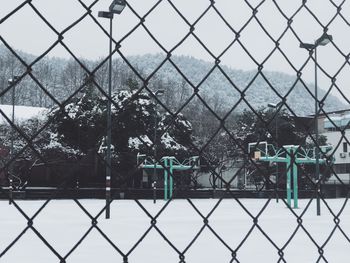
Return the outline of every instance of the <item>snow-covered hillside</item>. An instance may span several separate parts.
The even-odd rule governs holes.
[[[220,64],[221,70],[217,67],[211,72],[215,65],[216,64],[186,56],[175,56],[170,59],[192,83],[194,86],[199,86],[199,93],[214,109],[218,104],[224,111],[232,108],[242,97],[254,108],[262,107],[266,107],[268,103],[276,103],[282,100],[278,96],[283,97],[287,95],[287,103],[290,108],[295,114],[303,116],[313,114],[314,110],[314,100],[311,94],[314,93],[314,83],[303,83],[297,80],[296,74],[290,75],[279,72],[274,72],[263,70],[263,75],[257,75],[257,71],[245,71],[233,69]],[[147,55],[130,57],[132,64],[146,76],[151,74],[165,58],[164,55],[159,54],[157,55]],[[165,83],[171,81],[177,83],[181,83],[184,79],[172,63],[166,62],[155,74],[156,78],[160,79]],[[347,108],[337,97],[330,95],[325,99],[325,111],[332,111]],[[242,101],[239,105],[238,109],[248,108],[247,102]],[[319,86],[319,98],[325,95],[325,91]],[[193,93],[193,87],[190,87],[190,92]],[[210,72],[209,76],[206,75]]]
[[[169,107],[177,108],[192,95],[196,87],[202,99],[210,105],[215,112],[226,112],[240,102],[235,111],[239,111],[250,106],[256,109],[260,107],[266,107],[268,103],[276,103],[281,101],[281,97],[286,97],[286,102],[292,112],[300,116],[313,114],[314,110],[313,96],[314,88],[314,83],[305,83],[303,74],[298,80],[296,72],[291,71],[290,75],[279,72],[273,72],[262,69],[263,76],[256,71],[245,71],[231,68],[220,64],[216,68],[214,62],[209,62],[186,56],[173,56],[163,64],[167,56],[163,54],[146,54],[138,56],[132,56],[127,58],[132,66],[133,70],[121,58],[114,59],[112,71],[113,76],[113,89],[124,89],[130,77],[141,84],[141,81],[134,70],[145,79],[149,79],[148,88],[155,90],[161,88],[167,90],[166,97],[166,102]],[[87,74],[77,62],[73,60],[46,57],[34,65],[32,73],[49,93],[59,101],[63,101],[84,84]],[[40,86],[27,75],[16,86],[16,104],[32,106],[50,107],[58,105],[42,90]],[[7,74],[15,70],[19,74],[24,73],[26,69],[16,58],[0,45],[0,73],[0,87],[6,87],[8,79],[14,77]],[[347,108],[347,106],[331,93],[324,99],[324,110],[331,111]],[[108,76],[107,64],[105,63],[100,69],[96,71],[94,77],[98,87],[106,89]],[[88,69],[92,70],[102,61],[81,60]],[[11,95],[8,91],[1,98],[0,104],[11,104]],[[30,54],[19,52],[22,58],[29,62],[33,61],[34,57]],[[328,87],[319,86],[319,96],[321,100],[326,93],[322,88],[327,89]],[[198,103],[193,108],[202,107]]]

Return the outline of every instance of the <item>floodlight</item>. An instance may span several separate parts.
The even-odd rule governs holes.
[[[98,14],[99,17],[106,18],[110,19],[109,38],[109,61],[108,65],[109,69],[108,78],[108,98],[112,98],[112,47],[113,39],[112,35],[113,31],[112,29],[114,14],[121,14],[126,5],[126,0],[113,0],[109,7],[109,11],[99,11]],[[106,139],[107,143],[106,160],[106,213],[106,219],[110,218],[110,211],[111,189],[111,175],[112,177],[111,169],[112,165],[111,156],[112,156],[111,151],[112,121],[111,110],[112,104],[110,99],[108,99],[107,112],[107,134]]]
[[[120,14],[122,12],[126,5],[126,1],[124,0],[113,0],[113,1],[109,8],[109,11],[115,14]]]
[[[315,45],[317,46],[319,45],[324,46],[331,42],[333,39],[332,35],[327,35],[329,34],[324,33],[320,38],[315,41]]]
[[[307,43],[300,43],[300,48],[304,48],[305,49],[310,50],[314,49],[316,45]]]
[[[270,108],[277,108],[284,102],[280,102],[276,104],[274,103],[269,103],[266,105]]]
[[[300,47],[306,49],[310,51],[312,50],[314,51],[315,73],[315,118],[315,140],[316,144],[315,151],[315,157],[316,161],[315,166],[315,171],[316,179],[320,181],[319,162],[319,145],[318,147],[319,140],[318,119],[318,99],[317,74],[317,70],[318,66],[317,59],[317,47],[320,46],[324,46],[331,42],[333,39],[332,35],[327,35],[329,34],[324,33],[321,37],[316,40],[314,44],[302,43],[300,43]],[[320,198],[318,194],[316,202],[317,210],[318,217],[321,213],[320,202]],[[318,183],[317,187],[317,191],[320,192],[320,186]]]
[[[156,96],[160,96],[164,95],[165,91],[166,90],[160,89],[158,90],[153,94]]]
[[[100,11],[98,13],[98,17],[107,18],[111,19],[113,18],[113,14],[112,12]]]

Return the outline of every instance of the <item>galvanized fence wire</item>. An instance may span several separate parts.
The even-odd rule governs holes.
[[[299,82],[318,105],[318,114],[323,114],[342,135],[337,145],[335,145],[330,156],[326,157],[330,163],[334,154],[344,141],[350,144],[349,138],[346,137],[345,131],[350,126],[338,127],[324,108],[324,102],[332,91],[336,90],[349,105],[349,100],[337,83],[337,77],[346,66],[350,66],[349,54],[344,54],[334,41],[330,41],[332,45],[344,59],[344,63],[334,75],[329,74],[314,58],[314,50],[309,50],[309,56],[301,67],[297,68],[280,45],[286,34],[291,33],[302,44],[302,40],[293,27],[293,19],[302,11],[307,11],[326,34],[336,19],[340,19],[345,25],[350,26],[348,19],[341,10],[347,0],[338,3],[328,0],[334,8],[334,16],[324,25],[305,0],[301,1],[300,6],[292,15],[287,15],[276,0],[271,1],[285,20],[286,26],[284,31],[275,39],[258,16],[260,8],[268,1],[264,0],[254,6],[248,0],[244,1],[251,10],[251,15],[241,28],[235,29],[220,11],[214,0],[210,0],[206,8],[192,24],[172,0],[159,0],[144,15],[140,15],[131,4],[127,2],[127,7],[140,21],[118,41],[113,39],[114,47],[112,53],[91,70],[74,53],[65,42],[65,35],[81,22],[89,19],[109,38],[109,34],[100,23],[92,9],[100,0],[93,1],[90,5],[86,5],[83,0],[76,0],[87,11],[74,22],[61,31],[57,30],[39,10],[35,1],[26,0],[0,20],[0,26],[23,8],[30,7],[41,20],[46,25],[57,35],[57,40],[46,50],[30,63],[26,62],[19,52],[0,34],[0,41],[5,47],[21,64],[25,68],[16,80],[0,92],[0,98],[8,94],[26,77],[30,77],[37,85],[41,91],[45,93],[67,118],[71,118],[65,108],[89,82],[117,109],[123,110],[106,92],[104,88],[94,79],[94,74],[105,65],[111,56],[119,56],[141,82],[141,86],[135,94],[148,93],[162,109],[172,117],[172,121],[159,137],[166,133],[172,125],[177,126],[176,120],[180,113],[196,98],[203,106],[220,124],[203,145],[191,144],[200,158],[206,161],[211,172],[225,187],[225,197],[220,197],[208,214],[203,214],[191,199],[186,200],[203,221],[202,227],[182,251],[171,241],[157,224],[157,219],[167,208],[173,198],[169,199],[154,217],[138,199],[134,200],[141,210],[149,217],[150,223],[148,228],[128,251],[122,251],[98,225],[98,221],[105,211],[109,203],[96,215],[91,214],[79,200],[77,195],[73,200],[91,222],[91,225],[66,255],[61,255],[39,231],[35,226],[35,219],[60,192],[68,188],[70,184],[76,180],[72,172],[62,177],[55,169],[51,169],[48,161],[38,150],[35,140],[52,122],[55,116],[51,116],[44,125],[33,134],[29,136],[0,109],[0,113],[13,130],[25,143],[21,150],[11,156],[10,160],[2,167],[0,172],[6,172],[25,151],[31,150],[40,161],[50,169],[52,174],[61,177],[61,182],[56,189],[33,216],[29,216],[11,195],[8,199],[27,221],[27,225],[17,236],[0,254],[0,258],[8,252],[29,229],[48,247],[61,263],[66,262],[93,229],[97,230],[109,245],[123,258],[123,262],[129,262],[130,256],[152,229],[158,232],[167,244],[178,254],[179,262],[186,262],[186,254],[206,228],[231,252],[230,262],[240,262],[240,249],[254,230],[259,231],[275,249],[279,257],[278,262],[287,262],[284,251],[299,231],[305,233],[313,244],[319,255],[315,262],[332,262],[332,258],[327,258],[325,250],[335,231],[339,230],[348,242],[350,242],[349,234],[342,228],[341,217],[349,198],[349,188],[341,179],[331,165],[327,167],[340,183],[347,188],[347,196],[339,212],[331,208],[322,192],[318,190],[324,178],[315,181],[309,174],[303,174],[313,189],[313,194],[300,215],[296,213],[276,189],[270,193],[264,205],[256,215],[250,212],[230,188],[231,183],[237,178],[244,168],[243,167],[234,172],[230,180],[225,179],[217,170],[217,163],[210,160],[207,151],[220,131],[224,131],[243,154],[251,166],[262,174],[266,173],[249,154],[246,145],[232,133],[227,125],[228,119],[243,103],[263,123],[265,130],[271,134],[273,141],[278,142],[270,126],[284,106],[292,117],[299,117],[288,104],[288,97]],[[40,80],[32,69],[57,46],[63,47],[88,76],[75,91],[61,103]],[[253,224],[237,247],[232,247],[215,229],[210,223],[211,216],[220,205],[224,198],[231,198],[251,219]],[[121,50],[124,42],[141,27],[154,42],[166,55],[163,60],[148,76],[144,77]],[[154,95],[149,83],[165,64],[169,62],[191,88],[193,92],[177,110],[172,110]],[[159,6],[162,2],[166,2],[188,27],[188,32],[170,49],[166,49],[144,22]],[[193,37],[202,48],[207,52],[215,63],[197,84],[193,83],[172,58],[173,54],[189,37]],[[283,246],[278,245],[259,224],[259,220],[276,195],[288,207],[291,217],[297,222],[297,226]],[[240,98],[222,118],[199,92],[204,82],[210,77],[214,70],[219,70],[234,90],[240,94]],[[210,11],[214,11],[232,33],[233,39],[217,57],[196,33],[196,26]],[[257,70],[251,81],[244,87],[239,87],[228,75],[221,63],[221,59],[235,43],[239,45],[256,66]],[[303,217],[313,202],[318,197],[333,217],[334,225],[324,243],[318,243],[309,230],[303,223]],[[282,103],[270,119],[266,119],[249,101],[246,95],[258,77],[262,77],[269,87]],[[275,53],[280,53],[296,75],[295,82],[283,96],[264,73],[264,66]],[[248,50],[240,38],[252,21],[257,23],[266,36],[274,43],[274,47],[261,63]],[[317,98],[304,81],[302,71],[310,61],[316,63],[318,69],[331,80],[331,85],[321,99]],[[322,151],[312,128],[305,125],[303,141],[310,137],[321,153]],[[141,137],[137,137],[150,152],[156,143],[150,145]],[[104,154],[96,151],[100,161],[106,166]],[[178,178],[173,175],[169,168],[163,165],[175,182],[175,189]],[[6,195],[10,192],[7,188],[0,186],[0,193]],[[118,193],[114,193],[110,202],[116,199]],[[128,179],[119,177],[119,184]],[[128,176],[136,176],[136,169]],[[152,157],[160,163],[159,156]],[[126,105],[132,103],[132,98]]]

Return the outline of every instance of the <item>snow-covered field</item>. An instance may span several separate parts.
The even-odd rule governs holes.
[[[283,251],[286,262],[305,263],[316,262],[349,263],[350,259],[349,253],[350,243],[337,228],[332,237],[323,248],[326,260],[317,261],[319,255],[317,246],[310,239],[309,234],[319,246],[324,245],[335,226],[334,218],[323,202],[322,205],[322,216],[316,217],[315,201],[311,202],[309,209],[302,216],[304,230],[300,227],[289,244]],[[69,200],[51,201],[36,217],[33,225],[61,256],[65,256],[91,226],[91,220],[74,201]],[[151,225],[151,219],[134,200],[115,200],[111,206],[111,219],[106,220],[103,213],[98,219],[98,226],[123,253],[127,253]],[[187,200],[173,200],[157,219],[157,227],[173,244],[179,251],[183,252],[203,226],[203,220]],[[232,249],[236,249],[254,224],[253,220],[235,200],[227,199],[222,201],[208,219],[211,227]],[[296,216],[280,201],[271,200],[258,219],[258,225],[280,249],[285,245],[298,225]],[[9,251],[0,258],[0,262],[13,263],[41,263],[60,262],[57,258],[36,235],[30,228]],[[128,262],[165,263],[179,262],[179,255],[174,248],[169,245],[154,227],[128,257]],[[76,263],[103,262],[123,262],[122,257],[95,228],[68,258],[66,262]],[[185,254],[185,262],[214,263],[231,262],[231,253],[211,231],[207,226]],[[254,227],[253,231],[237,251],[237,262],[277,262],[279,258],[277,250],[258,228]],[[0,201],[0,254],[22,231],[27,225],[27,221],[16,208],[5,201]],[[258,214],[267,201],[263,199],[239,199],[254,217]],[[45,201],[18,201],[17,203],[29,217],[33,216]],[[219,200],[202,200],[195,199],[191,201],[203,215],[207,216]],[[81,200],[82,205],[94,216],[104,207],[104,200]],[[350,237],[350,207],[347,203],[340,217],[340,228]],[[140,200],[141,204],[146,208],[151,215],[155,215],[164,207],[165,201],[158,201],[155,206],[151,200]],[[338,214],[346,199],[330,199],[327,203],[335,214]],[[309,200],[300,200],[300,208],[295,210],[295,214],[302,214]]]

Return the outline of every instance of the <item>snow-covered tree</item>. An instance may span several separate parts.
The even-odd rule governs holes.
[[[104,115],[106,108],[106,102],[99,96],[93,84],[92,79],[86,78],[87,84],[83,90],[82,96],[73,98],[70,103],[66,105],[63,109],[58,108],[53,110],[51,114],[54,120],[54,128],[58,135],[57,136],[59,140],[66,144],[78,149],[84,153],[86,153],[90,150],[96,149],[97,145],[96,142],[100,140],[106,125],[106,119]]]
[[[137,83],[133,81],[128,81],[134,86],[127,90],[116,91],[112,96],[112,160],[113,164],[117,169],[112,170],[124,175],[136,165],[136,157],[137,153],[143,153],[152,156],[154,151],[154,145],[157,145],[157,158],[163,155],[173,155],[179,157],[188,156],[192,138],[192,127],[188,120],[181,114],[174,117],[168,114],[163,114],[158,111],[154,100],[146,92],[139,92],[135,86]],[[102,158],[105,156],[106,143],[107,98],[103,97],[97,93],[92,82],[88,82],[81,97],[73,99],[72,102],[65,106],[63,110],[58,108],[51,113],[54,118],[54,133],[58,143],[64,144],[85,154],[92,152],[98,152]],[[154,136],[155,128],[157,129],[157,135],[156,142],[154,142]],[[155,127],[156,117],[158,125]]]

